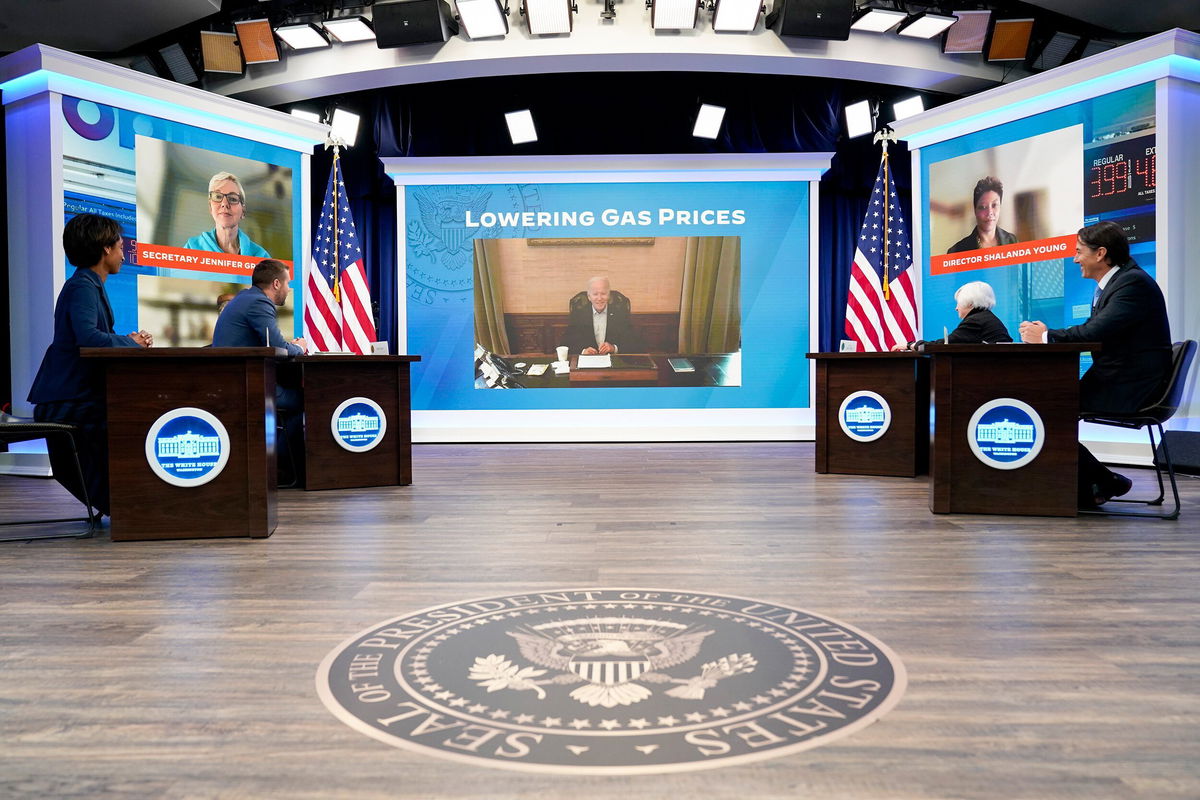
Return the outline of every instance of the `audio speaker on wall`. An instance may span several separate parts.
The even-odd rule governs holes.
[[[853,0],[777,0],[776,10],[766,19],[767,27],[774,27],[779,35],[834,40],[848,40],[855,5]]]
[[[373,4],[373,23],[378,48],[390,48],[427,43],[443,43],[453,34],[457,33],[457,26],[454,22],[448,6],[444,0],[386,0]]]

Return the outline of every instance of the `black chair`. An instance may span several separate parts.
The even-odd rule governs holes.
[[[41,439],[58,439],[69,447],[80,485],[84,494],[84,502],[87,512],[87,517],[12,521],[0,522],[0,527],[37,525],[47,523],[86,521],[89,526],[81,533],[49,533],[0,537],[0,542],[61,538],[91,538],[99,524],[99,519],[92,508],[87,495],[87,487],[80,464],[76,442],[77,427],[66,423],[42,422],[12,416],[0,411],[0,441],[6,444]]]
[[[609,297],[609,304],[615,312],[621,312],[628,316],[631,312],[631,302],[624,294],[615,290],[611,290]],[[590,302],[586,291],[582,291],[574,295],[569,302],[569,311],[573,312],[588,307]]]
[[[1175,414],[1181,402],[1189,370],[1197,349],[1197,343],[1194,339],[1174,343],[1172,350],[1172,367],[1169,378],[1159,399],[1155,403],[1135,412],[1124,414],[1109,413],[1098,415],[1083,413],[1080,417],[1083,421],[1131,429],[1146,428],[1154,458],[1154,465],[1160,491],[1157,499],[1147,500],[1116,498],[1109,501],[1154,506],[1162,506],[1165,498],[1163,471],[1165,467],[1173,494],[1174,508],[1171,512],[1159,514],[1148,511],[1124,511],[1103,509],[1087,510],[1080,513],[1120,516],[1151,517],[1166,519],[1177,519],[1180,513],[1180,502],[1174,468],[1171,462],[1167,442],[1164,436],[1163,424]],[[1156,427],[1160,446],[1156,448],[1154,433]]]

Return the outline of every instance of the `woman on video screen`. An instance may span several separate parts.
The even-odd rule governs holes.
[[[977,224],[972,232],[952,246],[947,252],[954,253],[1003,245],[1015,244],[1017,240],[1015,234],[999,228],[998,221],[1004,190],[1002,182],[997,178],[989,176],[978,181],[973,192],[973,205]]]
[[[215,224],[214,229],[192,237],[185,243],[184,248],[213,252],[220,252],[266,258],[271,256],[265,249],[250,239],[239,227],[245,213],[246,195],[237,177],[229,172],[219,172],[210,179],[208,191],[209,208]]]

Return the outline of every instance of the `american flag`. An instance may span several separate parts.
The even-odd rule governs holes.
[[[912,250],[902,211],[888,168],[888,156],[885,141],[883,155],[869,206],[861,227],[851,271],[846,313],[845,331],[847,338],[855,340],[859,352],[889,351],[894,344],[917,340],[918,321]]]
[[[376,337],[361,247],[357,236],[340,170],[339,157],[335,149],[333,165],[314,241],[308,279],[304,318],[306,337],[316,351],[349,351],[360,354],[370,352],[370,344]]]

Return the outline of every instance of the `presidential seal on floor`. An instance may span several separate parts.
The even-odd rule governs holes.
[[[793,753],[848,735],[875,721],[898,702],[907,682],[901,662],[884,644],[856,628],[824,616],[762,600],[668,589],[592,588],[497,596],[429,608],[379,623],[347,640],[324,659],[316,676],[318,694],[334,715],[357,730],[396,747],[485,766],[544,773],[631,774],[713,768]]]

